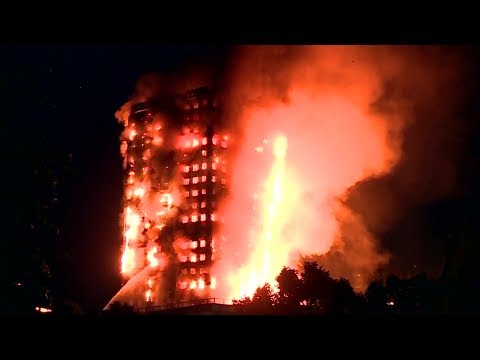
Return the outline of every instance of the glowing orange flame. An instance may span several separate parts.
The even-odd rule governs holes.
[[[138,234],[138,230],[141,223],[140,215],[133,212],[133,210],[129,207],[127,207],[126,216],[126,222],[127,230],[125,234],[127,241],[133,241],[137,239]]]
[[[124,249],[124,250],[121,261],[121,268],[122,274],[127,275],[128,275],[134,270],[135,266],[135,251],[127,244]]]
[[[156,246],[151,249],[150,250],[147,255],[147,260],[149,261],[149,265],[152,267],[156,267],[159,266],[159,260],[155,255],[158,251],[158,250]]]
[[[281,270],[284,265],[288,263],[288,254],[289,248],[285,246],[281,240],[283,235],[283,228],[285,224],[285,208],[288,208],[288,194],[293,189],[285,187],[285,158],[288,144],[286,136],[278,136],[274,142],[273,148],[274,162],[265,186],[266,191],[263,198],[262,211],[262,227],[255,243],[248,263],[230,276],[229,280],[232,291],[232,297],[237,298],[245,296],[252,296],[258,287],[262,286],[266,283],[275,284],[275,278]]]
[[[135,189],[134,188],[133,195],[140,198],[142,198],[143,197],[145,193],[145,189],[143,187],[139,187]]]
[[[171,194],[169,193],[164,193],[161,198],[161,202],[167,206],[169,208],[171,208],[173,203],[173,198]]]
[[[132,128],[130,132],[129,139],[132,141],[137,134],[136,130]]]
[[[40,307],[37,306],[35,309],[35,310],[40,312],[43,313],[48,313],[52,312],[52,310],[48,308]]]
[[[156,136],[152,139],[154,140],[152,141],[154,145],[158,145],[157,146],[162,144],[163,140],[162,137],[158,136]]]
[[[135,266],[135,251],[131,248],[131,244],[136,241],[139,233],[139,227],[141,223],[141,220],[139,215],[133,212],[133,210],[128,206],[126,210],[125,220],[125,224],[126,230],[124,234],[125,238],[125,246],[121,261],[121,269],[122,273],[128,275],[134,270]]]

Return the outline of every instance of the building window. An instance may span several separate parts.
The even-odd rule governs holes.
[[[199,274],[203,274],[204,273],[204,269],[203,268],[199,268]]]
[[[199,107],[199,103],[196,99],[193,103],[193,108],[196,109]]]
[[[190,271],[191,274],[196,274],[196,269],[195,268],[191,268]]]
[[[187,223],[188,221],[188,216],[182,216],[182,223]]]
[[[203,145],[207,145],[208,140],[207,137],[203,137],[202,139],[202,143]]]
[[[184,168],[184,172],[187,173],[189,172],[190,168],[188,165],[185,165]]]
[[[196,241],[192,241],[191,244],[191,248],[193,249],[197,248],[198,244],[198,242]]]
[[[196,285],[196,281],[193,280],[190,285],[190,289],[195,289],[197,284]]]
[[[224,186],[226,183],[226,179],[224,178],[222,178],[221,182]]]
[[[201,191],[204,196],[206,194],[206,190],[204,187]]]
[[[222,172],[224,172],[225,174],[226,170],[226,166],[224,165],[222,165]]]
[[[198,171],[199,169],[199,165],[198,164],[194,164],[193,166],[192,164],[192,171]]]
[[[187,261],[187,257],[182,255],[182,256],[179,257],[180,262],[186,262]]]
[[[197,262],[197,256],[196,255],[192,255],[190,259],[191,262],[193,263]]]
[[[190,196],[190,192],[188,191],[185,192],[185,197],[189,197]]]
[[[183,281],[179,283],[180,290],[181,289],[186,289],[187,285],[187,282],[185,281]]]
[[[222,140],[221,143],[221,147],[223,148],[227,148],[227,141],[226,140]]]
[[[206,219],[206,214],[201,214],[201,221],[205,221]]]
[[[195,184],[199,183],[198,182],[198,177],[193,177],[192,179],[192,183]]]
[[[206,254],[200,254],[200,261],[205,261],[206,256],[204,255]]]
[[[198,138],[197,140],[196,138],[192,140],[192,147],[196,147],[200,145],[198,144],[200,144]]]
[[[216,145],[217,143],[217,138],[215,135],[213,138],[212,136],[212,141],[213,145]]]
[[[207,151],[206,150],[202,150],[202,156],[206,156],[207,155]]]
[[[215,214],[211,214],[210,217],[211,221],[216,221],[216,215]],[[192,217],[192,222],[193,220],[193,215]]]
[[[193,197],[198,196],[198,190],[192,190],[192,196],[195,196]]]
[[[216,182],[216,177],[214,174],[212,177],[212,182],[216,183],[214,182]]]
[[[200,239],[200,247],[202,247],[202,248],[206,246],[206,242],[203,238],[201,241]]]
[[[206,207],[206,203],[207,202],[203,201],[201,203],[201,208],[205,208]]]
[[[192,203],[192,209],[197,209],[198,205],[198,203]]]
[[[190,178],[184,178],[183,181],[184,186],[185,185],[189,185],[190,183]]]
[[[216,164],[214,161],[212,164],[212,169],[215,170],[216,170],[217,166],[216,168]]]
[[[204,162],[202,164],[202,170],[206,170],[207,168],[207,164],[208,163]]]
[[[191,217],[191,221],[193,222],[197,222],[198,220],[198,215],[194,214],[196,215],[192,215]]]
[[[201,178],[202,182],[206,182],[206,177],[204,174]]]
[[[193,132],[195,133],[193,134],[197,134],[199,131],[199,129],[198,128],[194,128]]]

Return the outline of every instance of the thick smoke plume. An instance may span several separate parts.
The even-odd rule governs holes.
[[[240,48],[233,58],[226,100],[226,114],[237,136],[237,147],[231,166],[231,196],[226,204],[224,234],[227,240],[218,272],[229,274],[230,296],[244,295],[253,289],[246,291],[243,282],[253,278],[272,282],[283,266],[298,266],[301,256],[317,260],[335,276],[347,277],[357,289],[363,290],[377,269],[389,261],[390,254],[381,248],[362,212],[369,212],[366,202],[361,213],[349,203],[349,196],[357,185],[388,175],[402,157],[404,132],[415,124],[418,108],[442,99],[437,93],[446,94],[457,79],[459,59],[449,56],[447,49],[430,48],[367,46],[264,46]],[[265,244],[255,229],[265,227],[265,219],[259,219],[255,209],[262,206],[255,200],[261,192],[271,166],[271,142],[276,135],[284,135],[288,140],[283,202],[281,206],[282,220],[276,232],[278,238],[271,241],[270,251],[278,260],[266,276],[262,276],[262,256],[251,256]],[[453,100],[436,103],[437,115],[449,108]],[[383,216],[373,209],[368,215],[370,219]]]

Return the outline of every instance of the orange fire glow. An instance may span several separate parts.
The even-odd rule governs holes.
[[[35,307],[35,310],[42,313],[48,313],[52,312],[52,310],[48,308],[40,307],[36,306],[38,307]]]
[[[358,281],[352,274],[361,273],[363,281],[367,281],[377,268],[389,259],[376,247],[376,242],[357,216],[345,204],[349,189],[364,179],[388,172],[399,158],[403,120],[400,113],[382,114],[371,106],[382,93],[377,60],[372,60],[372,51],[356,47],[308,47],[297,51],[282,69],[277,62],[276,48],[249,48],[237,69],[238,79],[233,77],[232,87],[237,89],[239,94],[252,94],[252,99],[246,99],[237,121],[243,133],[234,158],[230,159],[228,187],[230,195],[221,211],[224,221],[222,232],[227,240],[217,257],[222,260],[215,264],[222,296],[236,299],[254,294],[256,288],[268,282],[273,288],[276,284],[275,278],[284,266],[297,268],[302,256],[327,254],[335,244],[336,250],[348,259],[348,267],[337,266],[332,274]],[[258,80],[245,83],[245,77]],[[351,62],[357,58],[363,58],[361,62]],[[265,77],[265,68],[271,69]]]
[[[274,284],[280,269],[288,263],[289,249],[282,240],[282,233],[288,219],[290,209],[295,200],[295,196],[298,192],[294,183],[286,181],[285,160],[288,144],[287,138],[283,136],[277,136],[274,141],[273,151],[274,157],[274,162],[265,184],[265,192],[262,206],[261,221],[261,228],[256,237],[256,242],[252,250],[250,258],[245,265],[231,274],[228,280],[233,292],[236,296],[252,296],[256,289],[266,283]]]
[[[147,259],[149,262],[150,267],[155,267],[159,266],[159,259],[155,256],[158,251],[157,247],[155,245],[147,254]]]
[[[151,289],[147,289],[146,294],[146,300],[147,302],[151,302],[152,300],[152,291]]]

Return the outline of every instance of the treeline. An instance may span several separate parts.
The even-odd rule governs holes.
[[[278,291],[274,291],[271,285],[267,284],[258,288],[253,296],[234,301],[240,312],[248,314],[293,314],[336,315],[379,315],[384,316],[407,315],[431,315],[460,313],[463,312],[452,303],[451,289],[442,279],[436,280],[428,279],[426,274],[419,274],[407,279],[401,279],[392,275],[383,280],[372,281],[364,293],[356,293],[347,279],[335,279],[330,276],[329,272],[314,262],[306,262],[300,275],[295,269],[284,267],[276,279],[276,286]]]

